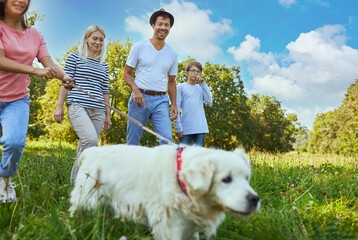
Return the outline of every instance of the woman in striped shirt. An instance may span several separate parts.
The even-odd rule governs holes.
[[[105,36],[105,31],[97,25],[92,25],[87,30],[78,51],[71,54],[66,61],[64,71],[71,77],[76,80],[76,85],[93,96],[109,104],[108,73],[109,70],[105,58],[106,47],[104,42]],[[111,127],[110,109],[103,104],[74,88],[67,94],[67,90],[61,85],[56,109],[54,115],[55,119],[58,123],[62,122],[64,116],[63,105],[67,95],[68,117],[73,128],[79,136],[79,140],[76,159],[73,165],[71,175],[71,179],[74,183],[79,168],[77,162],[78,157],[84,149],[98,145],[98,139],[102,129],[107,130]]]

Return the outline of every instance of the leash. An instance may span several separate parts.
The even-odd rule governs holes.
[[[139,126],[142,129],[157,137],[158,139],[163,141],[167,143],[168,144],[172,144],[177,145],[159,134],[148,128],[142,125],[140,122],[133,118],[125,114],[119,110],[115,108],[101,100],[95,97],[91,94],[85,91],[79,87],[75,84],[75,80],[71,81],[69,81],[71,86],[77,89],[83,93],[96,100],[108,107],[123,117],[133,122]],[[68,81],[64,80],[63,83],[65,83]]]
[[[187,192],[187,188],[185,182],[180,178],[180,174],[182,161],[182,153],[185,148],[186,147],[178,147],[177,158],[176,156],[177,168],[177,175],[176,173],[177,178],[177,182],[182,192],[188,197],[189,197],[188,193]]]

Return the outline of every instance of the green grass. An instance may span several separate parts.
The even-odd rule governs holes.
[[[225,222],[219,227],[216,239],[352,239],[358,239],[358,176],[358,157],[342,157],[334,155],[320,155],[300,154],[292,153],[275,155],[255,153],[250,154],[252,165],[252,173],[251,184],[261,197],[261,210],[249,217],[241,218],[228,214]],[[152,239],[150,231],[147,227],[119,219],[111,219],[107,212],[99,208],[94,215],[84,212],[71,219],[68,212],[70,191],[72,187],[69,180],[70,173],[75,152],[75,146],[61,143],[28,142],[17,174],[12,180],[17,186],[18,202],[11,204],[0,204],[0,239],[118,239],[124,235],[129,239]]]

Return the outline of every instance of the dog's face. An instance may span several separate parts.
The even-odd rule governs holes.
[[[191,163],[182,172],[182,177],[187,184],[189,189],[189,196],[207,198],[205,202],[211,205],[216,205],[221,207],[226,211],[236,214],[243,215],[248,215],[259,208],[260,204],[258,195],[251,187],[249,184],[250,174],[251,174],[250,163],[248,158],[242,149],[237,149],[233,152],[229,152],[213,149],[202,152],[204,153],[192,160],[190,159]]]

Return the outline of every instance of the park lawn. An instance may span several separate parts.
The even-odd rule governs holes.
[[[250,217],[242,218],[228,214],[224,223],[219,227],[216,239],[354,239],[358,239],[358,158],[333,155],[314,155],[306,153],[266,154],[254,152],[249,154],[252,162],[252,171],[251,184],[261,197],[261,209]],[[99,209],[93,214],[82,212],[70,219],[68,211],[70,193],[72,187],[69,178],[76,147],[65,143],[37,142],[28,142],[17,175],[11,180],[17,185],[16,189],[18,198],[17,203],[0,205],[0,239],[118,239],[122,236],[132,239],[152,239],[149,228],[123,219],[110,219],[110,212]]]

